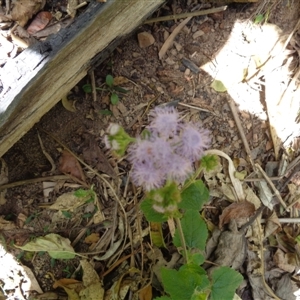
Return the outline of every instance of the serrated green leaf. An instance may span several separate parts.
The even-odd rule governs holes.
[[[86,93],[91,93],[92,91],[92,86],[90,84],[86,84],[82,86],[83,91]]]
[[[119,98],[117,94],[113,93],[112,92],[110,99],[112,104],[115,105],[119,102]]]
[[[220,92],[226,92],[227,90],[227,89],[223,83],[221,82],[223,81],[218,80],[214,80],[211,85],[211,86],[215,91]]]
[[[194,254],[190,255],[189,260],[190,261],[195,264],[197,265],[201,265],[203,264],[205,260],[204,256],[200,253],[192,253]]]
[[[155,298],[153,299],[155,300],[172,300],[172,298],[165,296],[161,296],[163,297]]]
[[[106,78],[106,82],[107,86],[112,87],[113,85],[114,80],[112,75],[107,75]]]
[[[228,300],[232,300],[234,296],[236,290],[242,282],[243,281],[243,277],[241,274],[234,270],[228,267],[221,267],[213,271],[211,276],[212,280],[212,289],[210,299],[213,300],[217,300],[221,299]]]
[[[164,222],[168,220],[168,217],[163,214],[158,212],[153,209],[153,203],[152,199],[148,198],[147,198],[142,201],[140,206],[146,218],[149,222]]]
[[[202,250],[206,249],[205,248],[206,242],[208,235],[207,228],[205,222],[197,211],[193,210],[187,210],[181,220],[180,220],[185,240],[187,248],[194,248]],[[175,246],[180,247],[181,245],[181,241],[178,233],[178,229],[176,229],[175,234],[173,241]]]
[[[75,253],[73,248],[72,247],[69,239],[61,237],[60,235],[51,233],[43,237],[36,238],[35,240],[30,242],[23,246],[14,246],[16,247],[26,251],[33,251],[35,252],[44,251],[48,252],[51,257],[55,259],[71,259],[75,257],[76,253]]]
[[[205,290],[208,287],[209,283],[208,279],[206,275],[200,275],[191,268],[186,268],[182,269],[181,267],[179,271],[163,268],[161,272],[163,285],[166,292],[171,296],[172,300],[190,300],[192,296],[196,290],[198,291],[202,290],[202,286]]]
[[[202,181],[203,180],[197,180],[185,189],[182,191],[181,196],[182,199],[178,206],[183,209],[192,209],[197,211],[201,210],[203,204],[207,202],[209,198],[209,192],[208,190]]]

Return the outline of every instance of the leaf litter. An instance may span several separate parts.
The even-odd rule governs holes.
[[[297,178],[280,194],[289,206],[280,208],[271,185],[249,161],[249,157],[263,167],[270,160],[278,161],[282,152],[287,149],[289,164],[298,154],[298,148],[287,148],[293,136],[287,126],[283,128],[287,119],[289,127],[293,124],[296,113],[295,102],[297,86],[294,81],[282,80],[278,73],[272,73],[271,69],[287,60],[282,69],[287,73],[294,54],[288,51],[272,52],[273,43],[269,41],[269,49],[259,52],[264,46],[263,33],[269,31],[272,26],[245,26],[241,21],[234,26],[233,35],[243,41],[240,49],[225,48],[226,63],[213,59],[214,67],[205,65],[205,56],[216,53],[219,39],[206,29],[227,28],[227,17],[223,16],[220,22],[214,15],[205,23],[193,19],[174,31],[181,22],[175,21],[173,28],[166,28],[174,34],[163,49],[164,40],[153,31],[157,46],[164,51],[157,53],[151,45],[147,56],[154,52],[161,60],[154,69],[146,63],[146,68],[151,74],[151,79],[138,79],[140,72],[139,65],[143,65],[146,53],[131,44],[122,58],[127,69],[120,69],[114,78],[124,84],[128,83],[121,78],[131,78],[137,82],[130,93],[122,99],[128,112],[125,118],[108,104],[94,103],[87,108],[81,101],[76,102],[77,112],[66,112],[67,126],[56,125],[61,135],[94,171],[91,176],[74,156],[62,153],[58,171],[70,174],[80,180],[95,184],[98,197],[91,207],[97,207],[97,211],[85,210],[88,204],[82,199],[75,196],[71,181],[64,181],[58,191],[52,190],[45,201],[52,201],[52,207],[61,211],[71,211],[71,215],[60,219],[58,227],[64,231],[51,240],[36,238],[37,243],[29,244],[30,251],[54,248],[54,256],[66,255],[63,249],[69,249],[71,254],[82,253],[96,259],[95,265],[77,260],[76,265],[81,265],[83,271],[91,280],[85,281],[84,275],[80,284],[82,293],[78,294],[71,285],[78,282],[58,280],[57,286],[63,286],[70,299],[93,299],[95,292],[99,298],[110,291],[115,298],[120,297],[121,287],[124,283],[124,294],[131,293],[138,295],[132,276],[147,296],[139,297],[150,297],[152,291],[161,291],[161,267],[177,268],[181,257],[172,249],[165,225],[158,230],[159,235],[152,239],[154,244],[165,245],[174,252],[166,253],[146,243],[150,231],[135,210],[142,192],[134,189],[130,183],[126,161],[107,156],[103,151],[98,136],[104,134],[104,129],[110,121],[123,122],[124,126],[134,123],[129,129],[136,133],[146,124],[147,120],[140,117],[148,114],[147,104],[141,106],[139,118],[130,113],[141,104],[141,99],[159,99],[156,104],[169,102],[175,94],[184,96],[193,107],[189,108],[180,105],[183,117],[192,121],[200,118],[207,127],[214,130],[212,141],[220,156],[217,168],[210,174],[204,174],[205,182],[210,189],[211,202],[204,206],[202,213],[210,224],[209,241],[206,251],[208,260],[218,264],[246,270],[244,274],[249,280],[239,294],[251,293],[253,299],[295,299],[291,292],[295,287],[293,281],[297,280],[299,247],[296,240],[299,235],[298,225],[294,227],[282,222],[284,216],[287,220],[298,217],[297,203],[298,199]],[[240,105],[240,110],[244,110],[247,103],[250,107],[249,114],[238,112],[244,118],[242,127],[250,148],[243,151],[243,144],[239,139],[235,121],[230,112],[225,86],[230,95],[245,100]],[[176,58],[181,52],[201,70],[197,76],[184,73],[174,67],[171,60],[181,62]],[[255,96],[260,93],[260,78],[265,79],[267,107],[254,112]],[[120,271],[116,276],[116,284],[109,287],[102,283],[101,274]],[[32,219],[46,226],[45,220],[53,217],[54,211],[44,208],[41,217],[34,215]],[[112,115],[98,117],[98,109],[111,109]],[[22,197],[24,204],[23,211],[29,218],[32,211],[26,204],[26,198]],[[72,234],[73,229],[84,242],[78,242],[81,248],[78,252],[76,235]],[[74,114],[81,114],[77,127],[73,125]],[[168,75],[162,81],[157,73],[168,70]],[[265,120],[268,114],[271,125],[265,122],[259,123],[257,116]],[[272,183],[275,176],[284,176],[275,170],[273,175],[268,175]],[[103,215],[100,222],[95,222],[93,213]],[[86,237],[91,237],[92,248],[87,249]],[[289,39],[295,49],[297,34]],[[262,215],[255,215],[264,206],[269,207]],[[269,34],[277,44],[282,40],[273,34]],[[58,155],[50,144],[51,152],[58,162]],[[211,74],[212,78],[204,78],[203,69]],[[89,123],[83,118],[89,114],[94,121]],[[250,218],[257,217],[249,224],[242,218]],[[67,131],[69,125],[74,135],[72,139]],[[200,36],[192,35],[199,30],[205,33]],[[248,89],[249,93],[242,96],[242,88]],[[101,179],[95,171],[107,174]],[[149,269],[150,264],[155,275],[152,279]],[[274,131],[275,125],[281,127],[279,133]],[[97,266],[97,257],[105,266]],[[71,240],[75,248],[68,248]],[[209,265],[212,275],[215,268]],[[260,29],[262,36],[255,36]],[[102,71],[102,79],[108,74]],[[139,273],[141,268],[144,272],[143,277]],[[233,58],[236,64],[229,64]],[[223,227],[223,231],[218,230],[218,226]],[[70,239],[62,238],[70,234]],[[218,84],[211,87],[212,81]],[[126,224],[131,228],[125,231]],[[29,230],[25,224],[22,229]],[[82,213],[82,219],[76,213]],[[103,223],[109,219],[109,225]],[[242,177],[240,171],[246,172]]]

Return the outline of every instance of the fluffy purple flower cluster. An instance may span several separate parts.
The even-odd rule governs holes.
[[[210,142],[209,131],[201,128],[196,124],[187,123],[180,121],[178,111],[173,107],[157,107],[150,112],[150,125],[145,128],[151,133],[147,139],[137,138],[136,142],[131,145],[128,150],[129,155],[128,159],[132,163],[133,167],[131,176],[135,185],[142,186],[148,191],[162,187],[167,180],[172,180],[178,183],[182,183],[190,176],[193,171],[193,163],[201,158],[205,149],[209,147]]]

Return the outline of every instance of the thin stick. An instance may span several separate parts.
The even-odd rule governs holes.
[[[53,173],[55,171],[56,167],[55,163],[54,162],[54,161],[50,155],[46,150],[44,146],[43,142],[40,136],[39,132],[37,132],[38,137],[41,149],[45,157],[47,158],[51,165],[51,170],[49,172]]]
[[[237,112],[236,107],[232,99],[229,99],[228,102],[233,116],[239,132],[241,138],[246,152],[249,160],[254,170],[254,163],[251,156],[251,151],[242,126],[238,115]]]
[[[96,85],[95,81],[94,70],[91,70],[90,74],[92,89],[92,93],[93,101],[95,102],[97,99]]]
[[[218,117],[214,112],[207,110],[209,109],[205,109],[195,106],[194,106],[180,102],[178,102],[178,105],[182,105],[181,106],[197,110],[202,111],[213,114],[214,116]]]
[[[144,24],[150,24],[150,23],[166,21],[172,20],[181,19],[189,17],[199,16],[204,15],[211,14],[223,11],[227,9],[227,6],[223,6],[215,8],[205,10],[192,12],[166,16],[149,19],[144,22]]]
[[[55,175],[53,176],[49,176],[37,178],[30,179],[14,182],[6,184],[0,186],[0,191],[6,189],[15,187],[23,185],[37,183],[37,182],[50,181],[63,180],[72,178],[68,175]]]

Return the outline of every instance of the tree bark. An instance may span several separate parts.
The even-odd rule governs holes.
[[[18,57],[7,62],[0,72],[0,79],[2,83],[2,91],[0,95],[0,157],[31,128],[46,113],[83,78],[87,73],[95,61],[95,56],[99,61],[104,60],[108,52],[113,50],[121,39],[135,29],[149,15],[165,0],[107,0],[106,3],[91,2],[86,11],[81,15],[67,28],[62,29],[55,35],[24,50]]]

